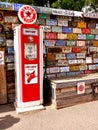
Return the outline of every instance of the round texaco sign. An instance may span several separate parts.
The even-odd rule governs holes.
[[[26,5],[25,5],[21,7],[18,12],[18,16],[21,22],[25,24],[32,24],[36,21],[37,17],[37,14],[35,10],[32,6]]]

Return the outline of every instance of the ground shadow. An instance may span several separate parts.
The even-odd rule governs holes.
[[[21,120],[18,118],[16,118],[10,115],[7,115],[3,117],[0,117],[0,130],[3,130],[8,128],[19,122]]]

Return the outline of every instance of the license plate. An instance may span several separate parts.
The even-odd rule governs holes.
[[[51,26],[44,26],[44,30],[42,31],[47,32],[51,32]]]
[[[66,41],[64,40],[56,40],[56,46],[65,46],[66,45]]]
[[[83,40],[81,39],[86,40],[86,35],[84,34],[78,34],[78,39]]]
[[[76,55],[74,54],[66,54],[67,59],[72,59],[76,58]]]
[[[52,32],[62,32],[62,27],[56,26],[52,26]]]
[[[72,48],[70,47],[63,47],[62,50],[63,53],[70,53],[72,50]]]
[[[91,33],[90,29],[84,29],[86,28],[82,29],[82,33],[85,34],[90,34]]]
[[[60,72],[69,72],[69,66],[67,67],[60,67]]]
[[[65,33],[72,33],[73,31],[73,29],[71,28],[66,27],[62,27],[62,32]]]
[[[76,45],[76,41],[67,41],[67,46],[75,46]]]
[[[68,34],[68,39],[71,40],[77,40],[78,39],[78,35],[76,34]]]
[[[78,22],[78,25],[76,25],[80,28],[86,28],[86,22]]]
[[[62,34],[58,33],[57,36],[58,39],[67,39],[67,34]]]
[[[81,35],[82,31],[80,28],[73,28],[73,33],[79,34],[80,33]]]
[[[46,25],[51,25],[49,26],[56,25],[57,25],[57,20],[51,19],[46,19]]]
[[[77,41],[77,46],[85,46],[85,41]]]
[[[56,59],[66,59],[66,55],[64,54],[56,54]]]
[[[48,32],[50,33],[46,32],[46,39],[57,39],[57,37],[56,33],[52,33]]]
[[[68,21],[62,20],[58,20],[58,26],[68,26]]]

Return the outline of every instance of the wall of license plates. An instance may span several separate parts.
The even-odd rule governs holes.
[[[57,78],[75,76],[88,74],[92,73],[96,73],[98,69],[98,19],[98,14],[84,14],[83,16],[83,12],[71,11],[67,10],[55,9],[44,7],[38,7],[34,6],[35,9],[38,15],[37,20],[35,24],[38,24],[44,27],[43,35],[44,39],[43,45],[44,44],[43,52],[45,55],[45,47],[46,45],[48,51],[47,58],[47,69],[48,77],[51,78]],[[24,4],[12,4],[4,2],[0,2],[0,48],[5,47],[6,51],[5,52],[6,76],[7,88],[7,92],[8,102],[13,102],[15,98],[15,84],[14,59],[13,38],[13,28],[18,25],[20,24],[17,14],[18,9]]]
[[[39,14],[38,17],[37,21],[36,23],[44,26],[44,45],[46,45],[48,50],[47,63],[47,70],[48,76],[49,78],[62,77],[66,77],[82,75],[93,73],[97,72],[98,68],[98,21],[95,19],[79,17],[66,16],[52,15],[43,14]]]

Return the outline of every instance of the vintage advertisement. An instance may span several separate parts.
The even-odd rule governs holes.
[[[73,29],[68,27],[62,27],[62,32],[65,33],[72,33],[73,31]]]
[[[66,45],[66,41],[64,40],[56,40],[56,46],[65,46]]]
[[[24,66],[25,74],[24,79],[25,77],[25,84],[34,84],[38,83],[38,64],[25,64]]]
[[[46,39],[57,39],[57,34],[52,32],[46,32]]]
[[[56,26],[52,26],[52,32],[62,32],[62,27]]]
[[[73,28],[73,33],[79,34],[80,33],[81,35],[82,31],[80,28]]]
[[[68,21],[66,20],[58,20],[58,26],[66,26],[67,28],[68,24]]]
[[[67,41],[67,46],[75,46],[76,45],[76,41]]]
[[[67,39],[67,34],[58,33],[57,36],[58,39]]]

